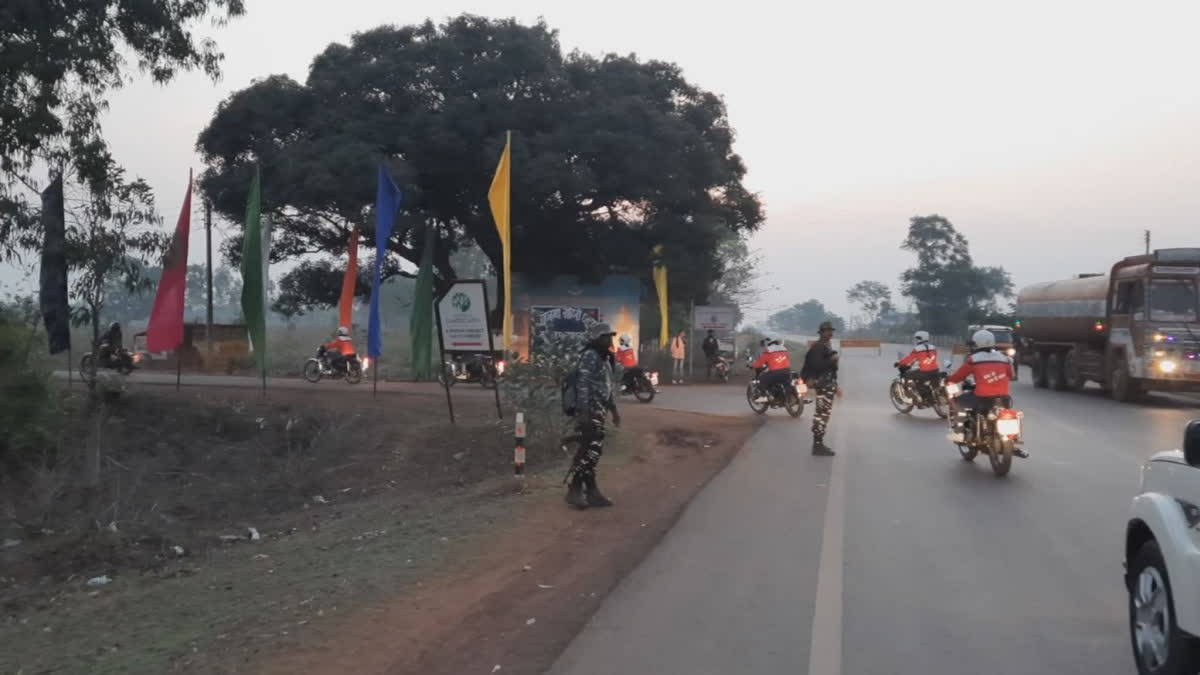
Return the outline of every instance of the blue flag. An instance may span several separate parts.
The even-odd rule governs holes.
[[[368,355],[374,359],[380,358],[382,351],[382,343],[380,309],[380,287],[381,267],[387,255],[387,245],[394,227],[401,200],[401,192],[388,173],[382,161],[379,166],[376,211],[376,252],[369,315],[368,338]]]

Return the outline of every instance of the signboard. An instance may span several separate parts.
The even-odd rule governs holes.
[[[696,330],[703,331],[711,330],[719,334],[731,332],[734,330],[736,321],[736,308],[725,306],[696,306],[694,309],[693,326]]]
[[[589,326],[597,322],[608,323],[619,336],[627,338],[636,349],[640,339],[638,318],[641,284],[638,278],[630,275],[611,275],[596,283],[583,283],[577,277],[566,275],[535,281],[514,273],[514,347],[522,358],[527,358],[531,350],[538,352],[547,340],[566,335],[583,335]]]
[[[436,301],[439,334],[444,352],[469,352],[476,353],[493,351],[492,337],[489,326],[485,287],[483,281],[457,281]]]

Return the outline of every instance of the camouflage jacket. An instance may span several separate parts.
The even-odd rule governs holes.
[[[613,389],[614,371],[611,357],[589,346],[582,352],[579,363],[579,374],[576,409],[579,411],[592,410],[597,406],[606,409],[613,409]]]

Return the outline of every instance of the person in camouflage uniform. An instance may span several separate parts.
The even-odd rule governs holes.
[[[612,341],[615,333],[608,324],[598,323],[588,329],[588,342],[580,356],[575,413],[575,424],[580,440],[569,478],[569,486],[566,498],[567,503],[577,508],[600,507],[610,506],[614,503],[599,491],[596,481],[596,466],[603,452],[606,417],[611,412],[614,425],[620,426],[620,417],[614,401],[614,359],[612,351]]]
[[[821,456],[834,456],[834,451],[824,443],[824,439],[832,411],[834,398],[842,394],[837,381],[838,363],[839,355],[832,349],[831,342],[834,332],[833,325],[827,321],[819,327],[819,340],[807,352],[801,373],[801,377],[816,394],[816,408],[812,425],[813,439],[812,455]]]

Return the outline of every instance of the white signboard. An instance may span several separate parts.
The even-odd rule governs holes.
[[[476,281],[455,282],[437,304],[440,332],[444,351],[486,352],[493,350],[488,323],[488,310],[485,298],[484,283]]]
[[[695,306],[694,311],[694,321],[693,325],[696,330],[704,331],[711,330],[719,334],[733,331],[735,327],[736,315],[736,308],[725,306]]]

